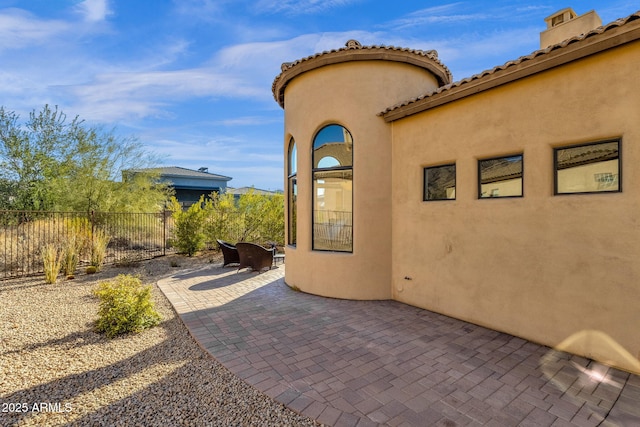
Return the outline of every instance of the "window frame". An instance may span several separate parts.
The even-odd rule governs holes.
[[[423,167],[423,188],[422,197],[423,201],[427,202],[436,201],[455,201],[457,196],[457,169],[456,162],[452,162],[454,163],[449,163]],[[446,168],[447,167],[454,167],[454,174],[453,172],[454,179],[454,198],[443,197],[445,198],[427,198],[428,183],[427,176],[427,171],[430,170],[442,168]]]
[[[354,161],[353,150],[354,140],[353,135],[348,128],[340,124],[335,123],[329,123],[320,127],[313,137],[311,147],[311,186],[312,190],[311,205],[311,248],[313,251],[324,252],[349,253],[353,253],[353,224],[354,210],[353,203],[354,199],[353,190],[353,165]],[[324,172],[351,172],[351,209],[350,213],[351,218],[350,223],[350,250],[345,250],[326,248],[316,248],[316,240],[315,225],[317,194],[317,176]],[[338,126],[348,133],[351,143],[351,160],[349,165],[345,166],[315,167],[316,163],[316,140],[323,130],[332,126]],[[324,157],[317,162],[319,164]]]
[[[294,138],[290,137],[289,143],[287,161],[287,243],[288,246],[297,246],[297,164],[297,146]],[[291,192],[295,189],[294,193]]]
[[[623,192],[622,167],[622,137],[613,138],[591,142],[559,146],[553,148],[554,188],[554,196],[574,195],[595,194],[614,194]],[[559,192],[559,179],[558,172],[565,169],[558,169],[558,152],[561,150],[593,146],[604,144],[613,143],[613,142],[617,143],[617,156],[618,178],[617,180],[618,186],[617,190],[585,191]]]
[[[478,159],[477,164],[477,197],[479,200],[496,199],[524,198],[524,152],[520,152],[512,154],[496,156]],[[517,157],[521,157],[520,184],[520,194],[513,195],[499,196],[501,195],[494,196],[490,196],[482,197],[482,170],[481,163],[487,161],[505,159],[514,158]]]

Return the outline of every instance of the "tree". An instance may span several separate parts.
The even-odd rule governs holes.
[[[0,196],[7,208],[24,210],[121,211],[157,211],[172,193],[167,186],[158,182],[153,173],[142,172],[131,175],[130,179],[122,179],[123,170],[148,169],[156,160],[135,138],[117,136],[114,130],[106,131],[102,128],[89,126],[77,117],[69,121],[63,112],[45,105],[39,113],[33,110],[24,124],[20,124],[18,115],[0,106]]]
[[[243,241],[261,241],[284,242],[284,198],[282,194],[266,195],[261,195],[250,189],[250,191],[241,195],[237,202],[238,209],[244,218],[244,228],[240,240]]]
[[[257,242],[263,244],[274,242],[280,244],[284,244],[284,194],[277,194],[269,195],[256,193],[253,189],[235,199],[234,195],[228,193],[220,194],[214,192],[204,204],[205,219],[204,230],[207,242],[211,243],[218,239],[234,242],[239,241]]]
[[[243,229],[243,218],[237,208],[234,194],[213,192],[206,200],[204,207],[206,219],[204,227],[207,242],[213,245],[216,239],[228,241],[237,241],[241,230]]]
[[[31,133],[22,129],[18,122],[18,116],[13,112],[7,112],[0,106],[0,177],[7,185],[3,186],[2,190],[11,192],[3,194],[3,199],[9,201],[10,207],[26,210],[48,209],[50,204],[45,189],[45,180],[50,166],[49,161],[54,159],[44,154],[57,151],[57,147],[53,147],[52,140],[47,134],[39,135],[35,114],[32,114],[32,118],[27,126],[32,129]],[[57,120],[54,116],[51,131],[59,133],[60,129],[56,129]]]

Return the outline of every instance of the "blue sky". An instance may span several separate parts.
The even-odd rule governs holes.
[[[88,122],[137,138],[160,157],[164,165],[192,168],[209,167],[209,171],[232,177],[231,187],[252,186],[274,190],[283,188],[283,112],[273,98],[270,87],[282,64],[320,52],[341,47],[351,38],[365,45],[388,45],[438,51],[440,60],[450,68],[456,81],[538,50],[540,32],[545,29],[544,18],[565,7],[571,7],[579,14],[595,9],[605,24],[640,10],[640,1],[617,0],[595,1],[477,1],[287,0],[0,0],[0,101],[5,108],[26,117],[32,109],[39,110],[44,104],[57,105],[70,116],[78,115]]]

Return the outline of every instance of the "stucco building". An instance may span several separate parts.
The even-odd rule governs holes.
[[[353,39],[344,47],[284,64],[273,84],[274,99],[284,108],[287,211],[287,283],[305,292],[331,297],[354,299],[393,299],[505,332],[640,373],[640,159],[640,99],[635,88],[640,77],[640,12],[602,27],[595,11],[579,16],[567,8],[547,18],[547,30],[540,34],[541,50],[456,83],[435,52],[383,46],[363,46]]]

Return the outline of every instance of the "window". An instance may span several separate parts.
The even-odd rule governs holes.
[[[346,252],[352,252],[352,211],[353,193],[352,189],[353,173],[352,167],[353,159],[353,144],[352,137],[348,130],[338,125],[328,125],[320,130],[314,138],[313,147],[313,249]]]
[[[555,194],[566,194],[612,192],[621,192],[620,140],[617,139],[576,146],[564,147],[554,149],[555,180]]]
[[[517,155],[479,160],[478,164],[479,184],[478,198],[485,198],[523,197],[523,154]]]
[[[292,137],[289,144],[288,161],[288,195],[287,199],[288,217],[288,244],[295,246],[297,243],[297,150],[295,141]]]
[[[449,164],[440,166],[424,168],[424,189],[423,200],[425,201],[440,200],[455,200],[456,180],[456,168],[455,164]]]

